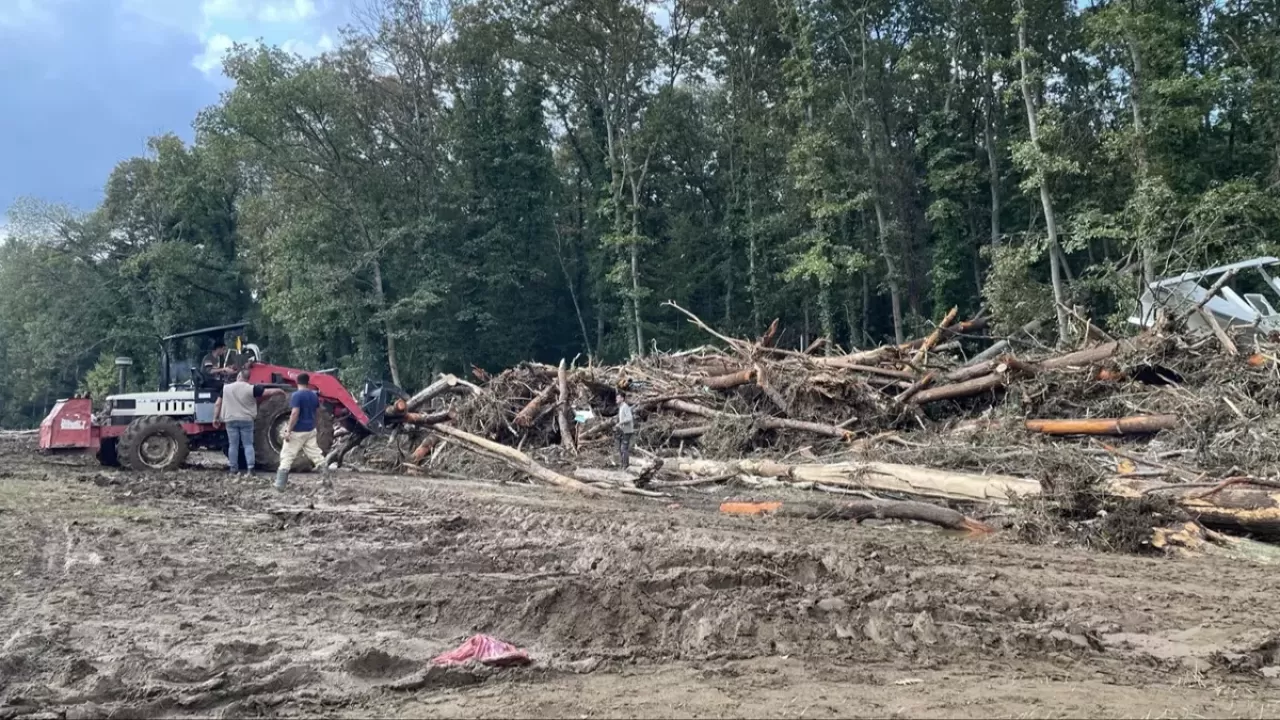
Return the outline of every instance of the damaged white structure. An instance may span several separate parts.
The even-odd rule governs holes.
[[[1267,334],[1280,331],[1280,317],[1272,303],[1280,304],[1280,282],[1267,269],[1280,264],[1280,258],[1266,256],[1150,282],[1140,299],[1139,314],[1129,318],[1129,322],[1146,327],[1153,325],[1160,308],[1177,317],[1187,316],[1186,325],[1192,331],[1210,333],[1212,329],[1204,313],[1210,313],[1222,328],[1230,333]],[[1251,285],[1266,289],[1268,293],[1238,292],[1231,287],[1232,283],[1246,281]],[[1210,292],[1228,272],[1230,277],[1208,297]],[[1205,312],[1190,312],[1199,304]]]

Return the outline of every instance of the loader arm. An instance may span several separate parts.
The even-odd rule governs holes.
[[[349,416],[361,426],[368,428],[369,419],[357,401],[335,376],[324,373],[310,372],[311,384],[322,400],[335,406],[335,417],[340,419],[345,416]],[[296,386],[298,374],[308,371],[265,363],[255,363],[250,366],[249,382],[255,384]]]

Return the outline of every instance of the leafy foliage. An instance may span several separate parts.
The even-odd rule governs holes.
[[[916,331],[955,304],[967,315],[985,307],[1005,329],[1054,316],[1044,192],[1054,207],[1065,301],[1121,330],[1147,272],[1161,275],[1280,251],[1280,15],[1259,1],[1101,0],[1092,3],[907,0],[473,0],[374,0],[366,24],[329,53],[308,60],[266,45],[237,46],[223,68],[235,86],[197,118],[195,143],[161,135],[105,178],[102,204],[83,215],[29,200],[14,208],[0,252],[0,424],[31,425],[59,395],[113,388],[115,355],[135,358],[134,383],[154,376],[154,340],[179,330],[244,319],[274,361],[339,369],[347,383],[383,376],[416,388],[438,373],[581,355],[603,359],[700,342],[696,330],[658,305],[671,298],[734,333],[755,334],[780,316],[793,346],[826,336],[833,346],[879,342]]]

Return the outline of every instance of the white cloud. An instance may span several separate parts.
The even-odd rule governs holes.
[[[314,43],[305,40],[294,38],[284,41],[280,48],[287,52],[299,55],[305,58],[311,58],[334,49],[335,45],[331,37],[326,33],[321,36],[319,40]]]
[[[221,70],[223,60],[226,54],[233,46],[234,42],[229,36],[218,32],[206,40],[203,52],[192,59],[192,65],[206,75],[211,75]]]
[[[315,0],[202,0],[201,13],[206,25],[215,25],[225,21],[236,21],[255,20],[262,23],[279,24],[289,24],[303,22],[317,15]]]
[[[267,2],[259,10],[257,17],[261,22],[270,23],[295,23],[304,21],[316,15],[316,7],[313,0],[284,0],[280,2]]]
[[[227,20],[241,20],[252,16],[254,4],[253,0],[204,0],[201,6],[201,13],[206,22],[220,19]]]

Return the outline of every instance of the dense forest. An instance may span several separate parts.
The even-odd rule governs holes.
[[[224,62],[233,87],[195,119],[192,144],[171,135],[151,139],[147,155],[121,161],[106,180],[101,206],[84,214],[28,199],[10,212],[10,237],[0,249],[0,424],[31,425],[58,395],[110,388],[115,355],[133,356],[139,383],[152,377],[159,335],[245,318],[273,361],[338,369],[349,385],[376,376],[415,388],[435,372],[578,356],[606,360],[701,343],[701,336],[661,302],[673,299],[726,331],[753,335],[780,317],[793,347],[821,337],[844,349],[912,336],[955,304],[964,316],[983,308],[1008,328],[1042,317],[1047,341],[1070,339],[1069,307],[1116,326],[1130,313],[1143,280],[1276,251],[1280,233],[1280,7],[1272,0],[673,0],[374,0],[335,50],[308,60],[269,46],[236,46]]]

